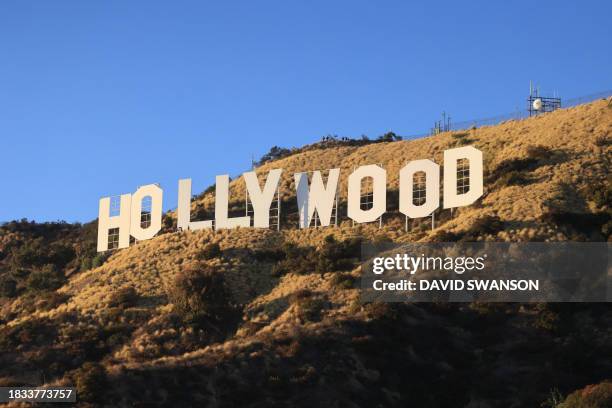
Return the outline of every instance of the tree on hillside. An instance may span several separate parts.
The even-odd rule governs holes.
[[[291,149],[284,148],[277,146],[273,146],[268,152],[261,157],[259,161],[256,162],[256,165],[259,166],[267,162],[277,160],[287,156],[291,153]]]

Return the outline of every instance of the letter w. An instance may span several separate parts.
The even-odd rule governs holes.
[[[299,222],[300,228],[308,228],[315,211],[316,210],[322,226],[329,226],[337,191],[340,169],[330,169],[327,181],[327,185],[324,185],[320,170],[312,172],[312,179],[310,189],[308,183],[308,173],[295,173],[294,176],[297,193],[297,197],[299,216]]]

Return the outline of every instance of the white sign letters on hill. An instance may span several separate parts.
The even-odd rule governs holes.
[[[279,187],[282,169],[270,170],[262,189],[255,172],[251,171],[243,174],[249,201],[252,207],[252,216],[229,217],[229,175],[216,176],[215,195],[215,220],[191,221],[191,179],[180,179],[178,187],[177,228],[181,230],[196,230],[209,228],[222,229],[241,227],[270,228],[270,210]],[[158,185],[152,184],[138,188],[134,194],[124,194],[120,196],[117,215],[110,215],[111,197],[103,197],[99,203],[98,240],[97,248],[99,252],[117,248],[125,248],[129,246],[131,236],[137,241],[151,239],[162,229],[162,216],[163,191]],[[470,205],[483,195],[483,156],[481,151],[471,146],[448,149],[444,152],[443,203],[445,209]],[[409,162],[399,171],[399,212],[410,218],[419,218],[431,215],[440,205],[440,166],[432,161],[425,159]],[[377,220],[387,211],[386,198],[387,171],[378,165],[365,165],[355,169],[348,177],[347,206],[347,216],[358,224]],[[294,174],[300,228],[308,228],[316,212],[321,226],[329,226],[335,206],[337,211],[337,194],[341,169],[329,169],[326,183],[320,171],[312,172],[310,182],[307,172]],[[362,192],[362,181],[367,178],[372,179],[371,208],[363,209],[361,204]],[[424,175],[424,184],[418,185],[422,199],[415,202],[415,178],[417,174]],[[143,210],[143,202],[147,202],[147,208]]]

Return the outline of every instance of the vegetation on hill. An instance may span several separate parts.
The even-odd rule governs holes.
[[[375,143],[391,142],[396,141],[401,141],[402,137],[390,131],[374,139],[370,139],[367,135],[363,135],[359,138],[339,137],[336,135],[330,135],[324,136],[320,142],[315,143],[299,148],[293,148],[291,149],[274,146],[256,162],[254,164],[258,166],[297,154],[312,150],[327,149],[331,147],[346,146],[363,146]]]
[[[164,230],[154,239],[103,255],[95,253],[96,225],[15,221],[0,226],[0,385],[77,385],[81,406],[335,406],[500,407],[517,406],[570,408],[611,406],[612,311],[609,304],[497,304],[479,303],[361,304],[358,299],[360,245],[364,241],[610,241],[610,142],[612,135],[612,108],[602,101],[530,119],[410,141],[396,141],[392,135],[375,143],[329,141],[289,153],[276,148],[263,158],[256,172],[263,177],[271,168],[283,168],[281,195],[283,209],[281,230],[175,231],[175,213],[164,215]],[[405,219],[397,211],[397,177],[399,168],[412,159],[431,158],[440,164],[443,150],[471,143],[485,153],[485,195],[477,204],[453,211],[437,210],[434,229],[429,218],[410,221],[405,231]],[[292,172],[341,167],[340,214],[345,214],[346,178],[355,165],[380,163],[388,170],[389,210],[380,229],[377,224],[355,225],[341,217],[338,227],[298,230]],[[231,181],[231,210],[244,214],[244,183],[239,179]],[[192,207],[196,216],[210,215],[214,199],[212,190],[197,197]]]

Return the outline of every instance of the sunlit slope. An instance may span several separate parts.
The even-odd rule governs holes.
[[[439,223],[433,232],[427,219],[405,231],[403,218],[397,215],[397,208],[390,208],[382,229],[375,223],[355,226],[341,213],[341,227],[315,228],[297,231],[293,225],[283,225],[281,231],[246,229],[226,231],[202,231],[165,234],[116,252],[103,266],[78,275],[61,290],[73,295],[69,303],[47,313],[53,314],[74,308],[95,313],[102,308],[115,289],[130,284],[154,306],[162,297],[173,276],[187,263],[196,259],[198,252],[209,242],[218,242],[224,250],[236,250],[236,256],[208,261],[228,274],[228,279],[235,283],[238,301],[253,299],[253,293],[266,293],[276,284],[258,270],[260,266],[240,257],[240,251],[246,248],[265,248],[288,240],[303,245],[320,245],[326,235],[333,234],[339,238],[361,235],[372,238],[383,236],[397,241],[428,240],[440,231],[460,231],[468,229],[476,219],[489,215],[496,215],[505,223],[503,230],[478,239],[507,240],[563,240],[568,238],[557,227],[539,221],[546,202],[565,194],[562,204],[570,210],[580,212],[597,206],[576,193],[607,182],[610,153],[609,139],[612,133],[612,109],[606,100],[520,121],[509,121],[499,125],[459,132],[450,132],[417,140],[374,144],[361,147],[339,147],[311,150],[266,164],[257,169],[258,174],[266,174],[270,169],[283,168],[281,192],[285,198],[294,199],[293,172],[341,167],[341,200],[346,197],[346,178],[355,166],[378,163],[387,168],[389,191],[397,188],[399,169],[410,160],[430,158],[439,163],[443,162],[443,150],[461,145],[472,145],[483,151],[485,160],[485,195],[477,204],[455,211],[454,217]],[[523,171],[529,180],[521,185],[502,185],[491,175],[502,162],[526,158],[529,147],[544,146],[548,157],[540,158],[532,170]],[[244,205],[244,182],[239,178],[231,183],[231,193],[236,205]],[[214,206],[214,195],[209,193],[199,204]],[[571,185],[574,193],[563,190]]]
[[[39,384],[39,366],[53,374],[48,384],[70,384],[84,369],[84,361],[96,361],[108,374],[107,396],[121,407],[134,399],[134,390],[151,393],[151,399],[186,396],[205,405],[215,406],[217,400],[242,401],[254,387],[273,400],[296,406],[303,400],[349,401],[358,394],[399,407],[421,394],[445,398],[448,384],[455,384],[459,395],[473,385],[461,382],[479,376],[478,391],[505,389],[502,406],[511,406],[515,390],[521,389],[525,401],[542,401],[549,390],[567,379],[571,390],[602,379],[609,366],[602,358],[587,358],[593,350],[604,356],[610,336],[605,313],[595,307],[575,312],[541,305],[426,304],[393,306],[359,303],[355,282],[359,275],[358,255],[345,256],[343,266],[327,269],[328,263],[316,264],[331,241],[336,249],[358,237],[368,240],[419,241],[598,241],[609,239],[611,227],[609,219],[612,106],[608,101],[599,101],[533,118],[415,140],[344,147],[313,146],[256,169],[261,178],[271,169],[283,169],[281,192],[286,217],[280,229],[248,229],[169,232],[112,253],[100,267],[65,270],[69,281],[57,290],[25,293],[2,303],[0,346],[18,352],[4,355],[6,371],[0,377],[0,384]],[[444,149],[470,145],[483,151],[485,163],[485,193],[474,205],[450,211],[438,208],[434,228],[429,217],[407,223],[396,207],[399,169],[413,159],[432,159],[442,166]],[[192,325],[179,313],[170,296],[177,275],[190,267],[222,274],[233,316],[208,324]],[[298,230],[296,226],[294,172],[341,168],[339,226]],[[388,172],[388,210],[379,229],[378,223],[355,225],[346,217],[346,179],[355,166],[380,163]],[[232,180],[230,208],[244,211],[244,181]],[[213,192],[198,197],[191,207],[210,213],[214,206]],[[581,359],[577,371],[549,363],[565,360],[569,354]],[[280,270],[276,250],[288,259],[291,250],[298,253],[297,260]],[[0,240],[0,250],[10,241],[21,242],[12,232]],[[214,254],[206,255],[211,243],[220,245]],[[440,394],[437,384],[444,377],[445,393]],[[427,400],[417,400],[417,406],[431,406]],[[582,336],[577,347],[574,332]],[[126,299],[117,296],[128,289]],[[492,401],[498,397],[474,397]]]
[[[598,138],[610,137],[612,122],[612,112],[608,102],[604,100],[523,120],[511,120],[496,126],[487,126],[467,131],[447,132],[434,136],[413,140],[373,144],[359,147],[337,147],[305,151],[277,161],[267,163],[256,169],[259,175],[265,175],[271,169],[284,169],[281,184],[281,197],[288,198],[295,196],[294,173],[298,172],[341,168],[340,197],[346,199],[347,176],[359,165],[380,164],[387,170],[388,189],[397,189],[399,169],[411,160],[430,159],[439,164],[443,164],[443,150],[462,145],[472,145],[483,151],[487,169],[493,169],[501,162],[509,159],[526,157],[528,146],[539,145],[552,149],[554,153],[567,155],[564,159],[540,166],[534,174],[539,182],[582,182],[605,176],[603,152],[596,142]],[[532,207],[533,201],[522,202],[530,199],[529,195],[506,192],[502,197],[492,197],[489,204],[509,215],[515,212],[525,218],[525,211]],[[231,183],[230,192],[233,202],[244,202],[245,184],[240,177]],[[214,193],[205,196],[200,202],[210,206],[214,205]],[[518,203],[514,200],[499,199],[505,196],[521,198]],[[532,217],[539,214],[528,211]],[[536,185],[529,188],[537,190]]]

